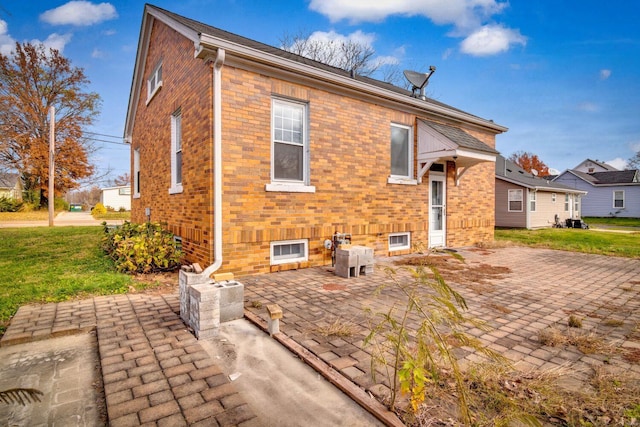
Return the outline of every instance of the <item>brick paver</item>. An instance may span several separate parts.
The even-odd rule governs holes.
[[[96,330],[109,424],[113,426],[134,426],[141,425],[174,426],[191,425],[197,422],[210,426],[223,425],[236,425],[256,418],[233,385],[185,326],[176,313],[179,309],[178,295],[132,295],[103,296],[85,300],[53,304],[24,306],[20,308],[0,343],[5,346]]]
[[[480,339],[485,345],[510,359],[518,369],[548,369],[560,366],[573,367],[574,378],[583,379],[588,371],[606,359],[608,367],[640,378],[640,365],[625,361],[623,352],[610,356],[584,354],[572,346],[552,347],[541,345],[537,333],[553,324],[565,328],[569,315],[573,314],[583,319],[583,331],[592,332],[622,349],[640,345],[640,264],[639,260],[521,247],[508,247],[497,249],[480,249],[470,248],[458,250],[468,266],[482,269],[482,265],[507,267],[510,272],[482,283],[457,283],[453,280],[447,281],[466,298],[471,317],[484,321],[492,329],[488,331],[469,327],[466,332]],[[329,267],[320,267],[295,271],[289,271],[244,278],[246,308],[266,320],[264,309],[255,308],[253,303],[259,301],[262,305],[278,303],[285,313],[279,329],[356,383],[378,396],[388,385],[383,375],[377,375],[378,383],[371,381],[370,349],[362,345],[369,328],[364,311],[367,307],[373,312],[386,312],[396,303],[404,301],[399,290],[388,285],[376,296],[376,288],[393,283],[380,267],[371,275],[346,279],[335,276]],[[351,336],[339,339],[324,336],[317,330],[337,320],[353,324]],[[482,357],[463,347],[455,354],[467,361],[483,361]],[[375,262],[389,264],[398,258],[381,258]],[[621,320],[622,326],[607,326],[610,319]],[[411,316],[409,326],[415,330],[418,319]],[[400,277],[407,278],[406,274],[399,270]]]

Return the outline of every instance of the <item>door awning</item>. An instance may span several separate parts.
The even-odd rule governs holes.
[[[418,149],[417,158],[419,170],[418,175],[418,183],[434,162],[451,161],[455,163],[456,171],[455,181],[457,186],[460,179],[468,169],[482,162],[494,162],[499,152],[461,129],[454,127],[424,120],[418,120]]]

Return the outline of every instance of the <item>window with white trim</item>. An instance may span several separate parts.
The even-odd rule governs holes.
[[[577,194],[576,193],[573,197],[574,201],[574,214],[580,212],[580,196]]]
[[[413,176],[413,164],[412,129],[407,126],[396,124],[391,124],[391,139],[390,143],[391,163],[391,176],[411,179]]]
[[[161,87],[162,85],[162,63],[159,63],[154,69],[147,81],[147,99],[146,103],[148,104]]]
[[[131,195],[131,187],[124,187],[126,188],[122,188],[118,189],[118,194],[121,195]]]
[[[508,189],[508,212],[522,212],[523,208],[523,189]]]
[[[170,194],[179,193],[183,191],[182,184],[182,120],[181,109],[179,109],[171,115],[171,186],[169,190]]]
[[[625,194],[624,190],[617,190],[613,192],[613,208],[623,209],[625,206]]]
[[[274,99],[272,106],[272,181],[277,181],[288,183],[306,184],[308,180],[308,153],[306,114],[306,105],[301,103]]]
[[[531,191],[529,192],[530,196],[530,210],[531,212],[535,212],[536,210],[537,192],[535,191]]]
[[[409,231],[404,233],[391,233],[388,240],[389,246],[389,251],[403,250],[410,249],[410,235]]]
[[[570,200],[569,194],[565,194],[564,209],[565,212],[569,212]]]
[[[552,203],[556,203],[557,195],[556,193],[552,193],[551,195],[551,199]]]
[[[282,241],[270,242],[271,252],[271,259],[270,261],[271,265],[275,265],[288,263],[308,261],[308,239],[302,239],[300,240]]]
[[[139,148],[134,150],[133,181],[134,191],[133,198],[140,198],[140,152]]]

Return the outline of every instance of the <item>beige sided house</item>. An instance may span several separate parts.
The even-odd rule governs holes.
[[[376,80],[352,74],[210,26],[150,5],[145,5],[124,134],[132,149],[132,221],[162,221],[180,238],[188,261],[211,267],[206,272],[220,271],[243,275],[329,264],[332,256],[323,243],[337,232],[352,234],[352,243],[373,248],[376,256],[410,253],[415,244],[434,247],[470,245],[494,239],[495,137],[507,128],[413,92]]]
[[[496,226],[533,229],[538,228],[551,227],[556,224],[566,224],[567,219],[580,219],[581,199],[587,192],[574,189],[570,187],[535,175],[526,171],[514,163],[501,156],[497,156],[495,167],[495,204]]]

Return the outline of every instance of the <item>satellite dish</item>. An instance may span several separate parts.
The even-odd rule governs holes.
[[[532,169],[531,172],[534,176],[538,176],[539,172],[535,169]]]
[[[421,99],[426,100],[425,89],[432,74],[435,72],[436,68],[435,66],[429,66],[429,73],[424,73],[408,70],[404,70],[404,75],[407,80],[412,84],[412,96],[417,97]]]
[[[552,175],[559,175],[560,173],[561,172],[557,169],[553,168],[549,168],[549,174]]]

